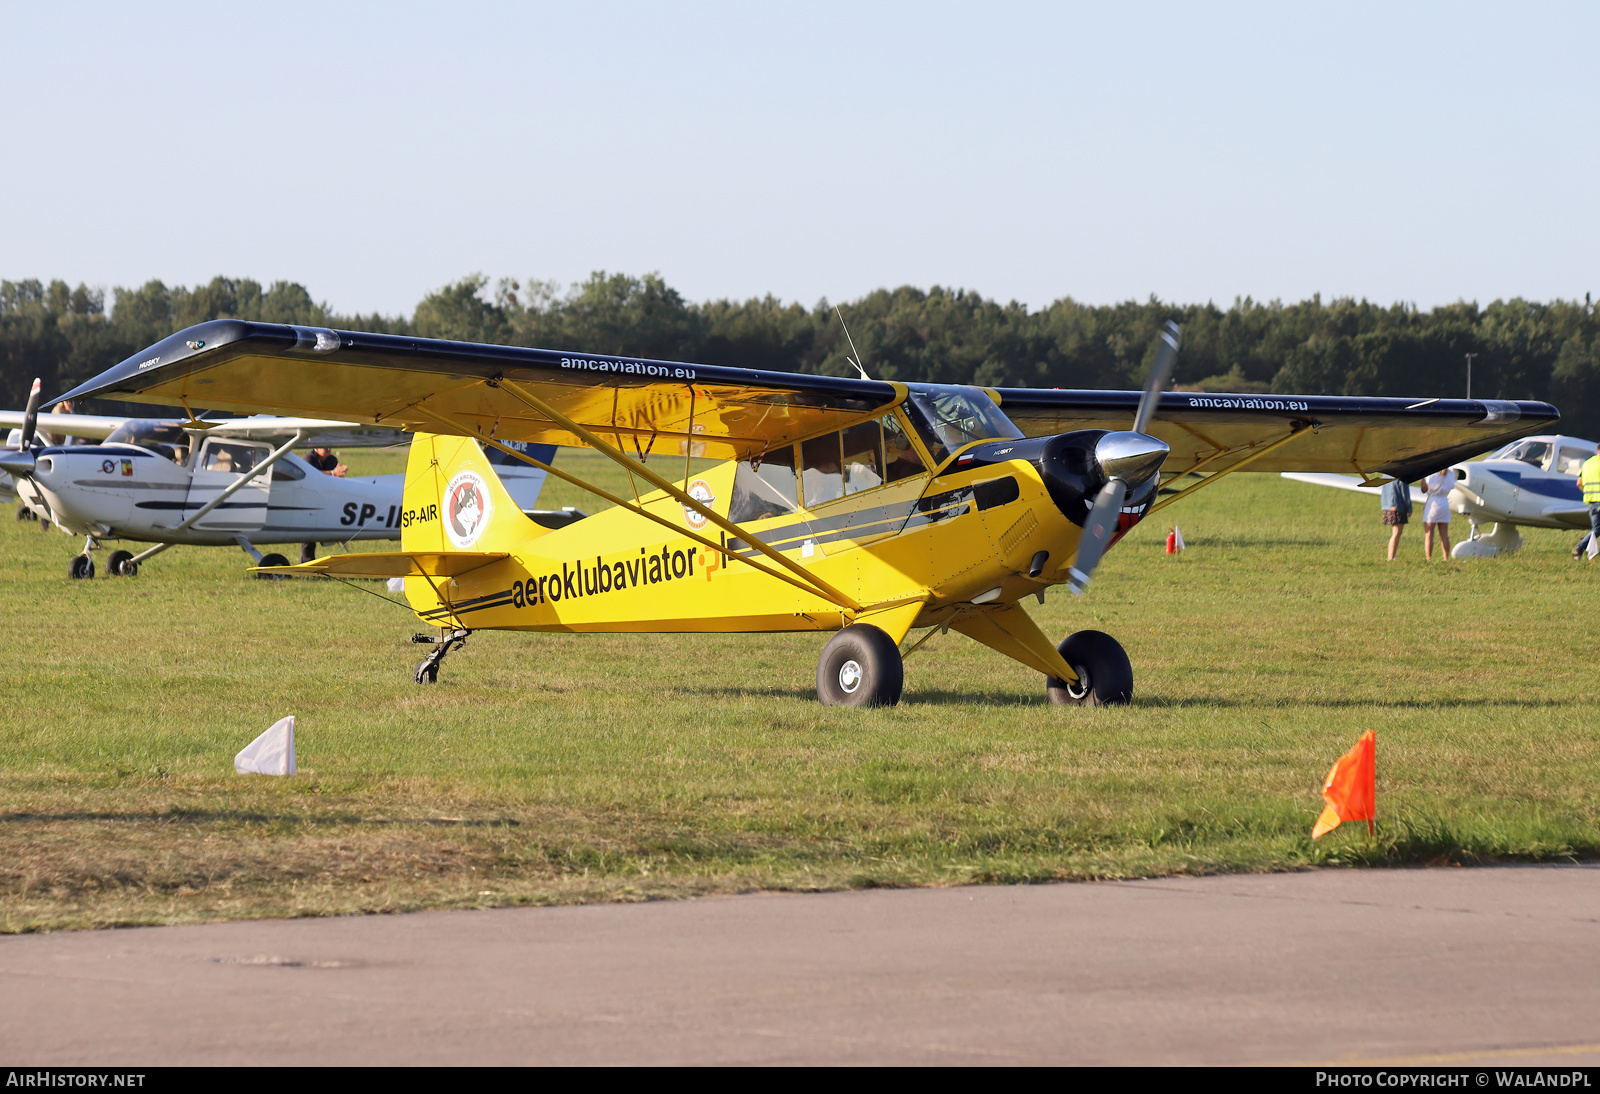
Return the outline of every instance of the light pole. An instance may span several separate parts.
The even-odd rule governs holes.
[[[1470,400],[1471,396],[1471,377],[1472,359],[1480,354],[1475,352],[1465,354],[1467,369],[1466,392],[1466,398]]]

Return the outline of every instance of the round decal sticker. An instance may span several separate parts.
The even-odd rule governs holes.
[[[715,497],[708,483],[702,479],[695,479],[685,493],[708,508],[712,507]],[[685,519],[690,528],[697,530],[704,528],[709,521],[705,516],[689,507],[683,506]]]
[[[490,493],[482,477],[471,471],[462,471],[449,481],[444,498],[444,522],[447,538],[458,549],[470,549],[478,540],[492,516],[492,505]]]

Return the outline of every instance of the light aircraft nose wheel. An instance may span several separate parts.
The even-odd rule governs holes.
[[[1057,647],[1060,654],[1079,674],[1079,681],[1068,682],[1055,678],[1047,678],[1047,695],[1052,705],[1079,705],[1096,706],[1125,705],[1130,702],[1133,688],[1133,672],[1127,654],[1116,640],[1103,632],[1087,630],[1073,633]]]
[[[289,565],[287,558],[280,554],[273,553],[263,556],[259,564],[261,566],[284,566]],[[285,580],[288,575],[275,574],[255,573],[254,576],[259,579],[272,580]]]
[[[138,565],[132,562],[133,554],[125,550],[117,550],[111,554],[107,560],[106,568],[109,575],[131,577],[137,575]]]
[[[73,558],[69,563],[68,575],[72,579],[92,579],[95,574],[95,565],[92,557],[87,554],[82,554]]]
[[[880,628],[867,624],[854,624],[843,629],[827,643],[819,660],[817,672],[818,699],[824,706],[892,706],[898,704],[903,686],[903,663],[896,643]]]

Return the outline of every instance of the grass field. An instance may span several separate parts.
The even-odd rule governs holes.
[[[1568,559],[1573,533],[1528,531],[1526,549],[1512,559],[1423,563],[1419,527],[1407,531],[1401,562],[1382,561],[1384,534],[1372,499],[1241,473],[1160,514],[1110,553],[1083,601],[1056,590],[1035,614],[1052,635],[1092,626],[1118,636],[1135,662],[1135,703],[1120,710],[1051,709],[1038,676],[957,634],[936,637],[907,661],[906,699],[893,711],[824,710],[813,701],[814,662],[827,636],[561,636],[476,633],[431,689],[412,685],[414,617],[397,606],[334,582],[249,580],[237,550],[178,548],[151,560],[137,578],[69,582],[64,573],[77,544],[30,524],[0,523],[6,698],[0,722],[0,930],[13,931],[225,918],[664,897],[753,889],[952,884],[1375,864],[1581,858],[1600,852],[1600,682],[1589,668],[1600,630],[1590,609],[1600,570]],[[1378,732],[1380,823],[1375,841],[1357,824],[1311,842],[1326,769],[1369,726]],[[300,775],[286,779],[235,776],[231,756],[277,717],[297,714]],[[345,454],[357,471],[400,470],[399,453]],[[571,487],[552,483],[541,504],[598,507]],[[1161,551],[1170,518],[1180,522],[1191,549],[1171,558]],[[596,457],[573,456],[568,465],[601,470]]]

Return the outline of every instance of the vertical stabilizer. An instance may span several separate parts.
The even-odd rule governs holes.
[[[412,439],[403,501],[402,547],[406,552],[451,551],[504,552],[525,541],[546,531],[524,515],[516,500],[507,491],[477,443],[470,438],[417,432]]]

